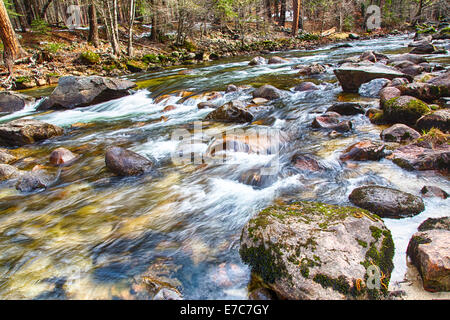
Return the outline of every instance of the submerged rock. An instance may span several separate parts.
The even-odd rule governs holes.
[[[153,169],[154,163],[148,159],[136,153],[126,149],[118,147],[112,147],[107,150],[105,156],[105,162],[108,169],[117,175],[122,176],[134,176],[150,172]]]
[[[359,161],[365,161],[370,160],[375,161],[380,160],[384,155],[385,144],[376,143],[369,140],[364,140],[351,146],[345,150],[343,155],[340,156],[341,161],[346,161],[350,160]]]
[[[273,86],[269,85],[265,85],[253,91],[253,98],[264,98],[269,100],[273,100],[277,99],[281,97],[281,91]]]
[[[31,192],[40,189],[44,189],[48,187],[56,181],[57,177],[52,176],[44,170],[36,166],[31,172],[27,172],[22,174],[19,178],[16,185],[16,189],[22,192]]]
[[[403,96],[394,98],[387,101],[382,105],[385,119],[392,123],[401,123],[409,125],[415,125],[418,119],[424,115],[430,112],[431,110],[427,104],[420,100],[410,96]]]
[[[36,100],[34,98],[21,94],[13,92],[7,91],[3,91],[5,92],[0,92],[0,113],[10,113],[22,110],[25,106],[28,103],[32,103]]]
[[[82,77],[67,76],[67,77],[60,77],[57,87],[48,98],[44,100],[38,107],[38,110],[59,109],[71,109],[79,107],[84,107],[123,97],[131,94],[130,90],[136,86],[134,82],[127,80],[108,78],[98,76]]]
[[[0,149],[0,164],[8,164],[13,162],[18,159],[17,158],[9,153],[6,149]]]
[[[322,167],[318,161],[312,157],[311,156],[300,153],[293,155],[292,162],[294,166],[294,167],[302,171],[306,171],[315,172],[322,170]]]
[[[210,113],[206,116],[205,120],[211,120],[225,122],[232,122],[241,123],[252,122],[254,118],[254,115],[246,109],[242,102],[235,100],[237,101],[232,101],[218,108]]]
[[[427,220],[419,227],[423,230],[413,235],[408,245],[407,254],[411,260],[412,264],[416,267],[423,281],[423,286],[426,291],[437,292],[450,291],[450,229],[448,221],[442,223]]]
[[[349,197],[349,200],[358,207],[368,210],[384,218],[401,218],[414,216],[424,211],[425,207],[422,199],[414,195],[390,188],[379,186],[363,186],[353,190]]]
[[[363,114],[365,113],[364,109],[361,105],[361,104],[349,102],[340,102],[333,104],[329,109],[328,107],[327,112],[335,112],[341,115],[350,115]]]
[[[332,112],[328,112],[320,116],[315,117],[315,118],[312,123],[312,127],[314,128],[321,129],[325,129],[332,130],[340,132],[347,132],[352,130],[352,126],[353,126],[351,121],[340,121],[339,116],[339,114]]]
[[[18,119],[4,124],[0,124],[0,145],[15,146],[21,146],[34,143],[38,141],[45,140],[49,138],[62,135],[65,131],[60,127],[36,120],[30,119]]]
[[[243,228],[241,239],[240,254],[243,261],[251,266],[253,272],[281,299],[305,300],[346,299],[378,299],[386,293],[393,265],[394,246],[390,232],[384,225],[380,218],[362,209],[309,202],[296,202],[289,205],[272,206],[262,211]],[[385,276],[381,289],[368,289],[365,284],[367,269],[373,264],[380,267]]]
[[[361,63],[345,63],[340,67],[334,70],[334,74],[335,73],[342,87],[344,92],[356,93],[362,84],[366,83],[374,79],[383,78],[391,80],[395,78],[402,77],[410,77],[395,69],[381,64],[375,64],[367,62],[363,62]]]
[[[389,128],[382,131],[381,134],[381,139],[387,142],[395,142],[400,143],[412,141],[417,139],[421,137],[420,133],[413,129],[403,124],[395,124]]]
[[[21,174],[20,169],[19,171],[16,167],[6,164],[0,164],[0,181],[3,181],[16,178],[20,176]]]
[[[294,88],[294,91],[300,92],[307,91],[312,91],[319,90],[319,87],[313,83],[311,82],[302,82]]]

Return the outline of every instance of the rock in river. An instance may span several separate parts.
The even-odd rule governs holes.
[[[423,197],[431,198],[432,197],[438,197],[442,199],[447,199],[448,197],[448,193],[440,188],[435,186],[425,186],[421,189],[421,193]]]
[[[335,112],[341,115],[350,115],[363,114],[365,113],[364,109],[361,105],[357,103],[347,102],[340,102],[333,104],[329,109],[328,107],[327,112]]]
[[[425,207],[422,199],[414,195],[390,188],[379,186],[363,186],[353,190],[349,197],[349,200],[358,207],[371,211],[381,217],[388,218],[400,218],[414,216],[424,211]]]
[[[4,91],[5,92],[0,92],[0,113],[9,113],[19,111],[23,109],[27,103],[32,103],[34,102],[34,98],[21,94],[19,94],[14,92]]]
[[[270,85],[264,85],[254,91],[253,94],[253,98],[264,98],[269,100],[273,100],[277,99],[281,97],[281,93],[280,90]]]
[[[266,59],[262,57],[258,56],[254,58],[249,62],[249,65],[254,66],[258,65],[262,65],[266,64]]]
[[[381,64],[376,64],[368,62],[363,62],[361,63],[345,63],[340,67],[334,70],[334,74],[335,73],[345,93],[346,92],[357,93],[361,85],[375,79],[382,78],[392,80],[395,78],[410,77],[395,69]]]
[[[312,123],[312,128],[323,129],[334,130],[340,132],[347,132],[352,130],[352,126],[353,126],[351,121],[340,121],[339,116],[340,115],[334,112],[328,112],[320,116],[315,117],[315,118]]]
[[[78,157],[77,155],[73,153],[69,150],[64,148],[58,148],[54,150],[53,150],[50,156],[50,163],[54,165],[67,165],[73,163],[73,161],[77,159]]]
[[[0,125],[0,145],[15,146],[20,146],[30,144],[56,136],[61,136],[64,132],[63,128],[40,121],[31,119],[20,119],[12,121]]]
[[[59,78],[58,85],[49,97],[42,102],[38,107],[39,110],[58,109],[71,109],[79,107],[84,107],[123,97],[131,94],[130,90],[136,86],[134,82],[127,80],[109,78],[97,76],[83,77],[68,76]]]
[[[438,110],[432,113],[422,116],[417,122],[417,127],[422,130],[429,130],[433,128],[437,128],[444,132],[450,131],[450,109],[441,109],[443,110]]]
[[[16,189],[23,192],[30,192],[35,190],[42,189],[49,187],[52,183],[56,181],[57,177],[54,177],[38,166],[36,166],[32,171],[24,173],[20,176],[18,182],[17,180]]]
[[[423,285],[425,290],[433,292],[450,291],[450,235],[449,218],[445,217],[438,219],[429,219],[422,224],[419,228],[420,231],[412,236],[407,249],[407,253],[412,263],[417,269],[423,280]]]
[[[105,162],[108,169],[114,173],[120,176],[133,176],[143,174],[149,172],[153,169],[153,162],[146,158],[136,153],[126,149],[118,147],[112,147],[107,149],[105,157]]]
[[[384,118],[391,123],[402,123],[408,125],[415,125],[418,119],[431,111],[430,107],[427,104],[420,100],[410,96],[403,96],[391,99],[385,102],[382,106],[384,113]]]
[[[8,150],[0,148],[0,164],[8,164],[17,160],[17,158],[8,152]]]
[[[207,115],[205,119],[208,120],[212,120],[224,122],[230,122],[245,123],[253,121],[254,116],[251,112],[247,111],[241,101],[232,101],[218,108]]]
[[[420,133],[413,129],[403,124],[396,124],[386,129],[381,132],[381,139],[387,142],[395,142],[400,143],[412,141],[417,139],[421,137]]]
[[[394,246],[390,232],[385,226],[380,218],[362,209],[351,207],[344,207],[312,202],[297,202],[289,205],[272,206],[262,211],[244,227],[241,237],[240,254],[244,262],[250,265],[254,273],[261,277],[265,284],[281,299],[303,300],[356,299],[379,298],[386,293],[393,265]],[[381,268],[385,278],[380,290],[367,288],[364,280],[371,263]]]
[[[16,178],[20,176],[21,172],[16,168],[13,166],[6,164],[0,164],[0,182],[3,181]]]
[[[384,155],[385,145],[368,140],[364,140],[351,146],[345,150],[343,155],[339,156],[342,161],[354,160],[355,161],[365,161],[369,160],[376,161],[381,159]]]

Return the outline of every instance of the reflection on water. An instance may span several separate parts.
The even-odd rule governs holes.
[[[90,107],[72,110],[36,113],[33,105],[15,114],[0,118],[0,122],[26,116],[62,126],[67,130],[64,136],[38,144],[11,150],[21,159],[16,164],[21,170],[29,170],[38,164],[55,174],[57,169],[49,167],[49,153],[57,147],[65,147],[82,156],[73,166],[63,168],[57,184],[42,192],[23,195],[4,184],[0,185],[0,299],[151,299],[142,283],[142,277],[150,275],[161,279],[175,287],[188,299],[246,299],[249,270],[241,261],[238,253],[240,232],[245,223],[262,208],[280,199],[301,199],[346,204],[349,193],[357,186],[369,183],[390,186],[416,194],[424,184],[431,184],[450,190],[450,183],[442,177],[402,170],[387,160],[359,163],[357,167],[347,167],[338,161],[339,153],[349,145],[364,138],[379,139],[380,127],[372,126],[365,116],[352,116],[355,132],[333,139],[321,132],[312,131],[309,125],[316,113],[323,112],[335,101],[360,101],[368,106],[377,105],[377,99],[343,95],[332,73],[332,65],[347,57],[369,49],[394,53],[402,52],[406,36],[352,43],[352,47],[335,49],[331,45],[312,51],[293,51],[279,54],[292,60],[287,65],[248,67],[248,56],[196,66],[188,74],[179,67],[163,71],[137,75],[132,78],[140,83],[140,89],[132,96]],[[256,188],[246,183],[246,172],[257,172],[272,160],[259,154],[235,154],[233,164],[223,165],[174,164],[169,157],[180,145],[170,138],[175,129],[184,128],[193,133],[192,124],[203,119],[212,109],[197,109],[196,104],[208,100],[204,92],[219,91],[223,94],[213,101],[218,106],[234,99],[251,100],[250,90],[224,94],[226,84],[255,85],[269,83],[287,91],[303,80],[291,67],[300,64],[325,63],[331,66],[325,74],[309,80],[321,85],[321,91],[288,94],[280,101],[274,102],[270,117],[251,125],[203,123],[202,132],[195,137],[194,152],[204,152],[214,141],[213,132],[235,129],[256,128],[262,124],[282,131],[289,141],[282,149],[278,171]],[[104,168],[104,149],[110,145],[119,145],[157,160],[160,176],[117,179]],[[406,269],[405,254],[407,243],[419,224],[427,218],[448,215],[449,200],[425,199],[426,211],[416,217],[399,220],[384,220],[394,235],[396,248],[394,281],[402,280]],[[298,151],[317,156],[325,170],[308,174],[296,170],[290,163],[291,156]],[[190,91],[192,96],[182,99],[179,91]],[[169,111],[163,111],[169,105],[175,106]]]

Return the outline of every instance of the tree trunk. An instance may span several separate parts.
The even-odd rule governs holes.
[[[21,47],[17,39],[5,6],[3,1],[0,1],[0,37],[3,43],[4,47],[4,51],[3,56],[4,62],[11,76],[13,75],[14,60],[21,56],[23,52]]]
[[[296,36],[298,31],[299,15],[299,0],[293,0],[293,17],[292,30],[292,34],[294,37]]]
[[[152,0],[151,2],[152,8],[152,25],[151,36],[151,40],[156,42],[158,39],[158,13],[157,2],[156,0]]]
[[[281,0],[281,6],[280,21],[280,25],[283,27],[285,27],[286,21],[286,16],[287,4],[287,0]]]
[[[19,15],[18,18],[21,28],[22,31],[24,31],[28,28],[30,27],[26,18],[23,8],[21,4],[18,0],[14,0],[13,2],[14,4],[15,10],[18,14]]]
[[[40,18],[43,19],[45,18],[48,8],[53,1],[54,0],[47,0],[47,1],[42,8],[42,10],[40,12]]]
[[[128,51],[128,56],[132,57],[133,55],[133,27],[135,16],[135,2],[134,0],[130,0],[130,15],[129,32]]]
[[[88,42],[90,42],[97,48],[99,45],[98,23],[97,18],[97,11],[94,3],[92,1],[89,7],[89,31]]]

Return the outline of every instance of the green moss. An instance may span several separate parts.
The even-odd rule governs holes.
[[[158,55],[154,54],[146,54],[148,55],[144,55],[141,60],[145,63],[148,64],[155,63],[159,63],[160,61],[158,57]]]
[[[96,53],[91,51],[87,51],[80,54],[80,60],[85,63],[90,64],[96,64],[100,62],[100,58],[99,54]]]
[[[344,276],[341,276],[336,279],[330,277],[323,274],[316,274],[313,279],[314,282],[318,283],[324,288],[329,288],[329,287],[333,288],[333,290],[337,291],[345,295],[349,295],[350,294],[350,290],[351,288],[349,284],[346,280]]]
[[[365,248],[367,248],[368,245],[367,242],[364,241],[359,239],[356,239],[359,245]]]
[[[15,81],[15,82],[19,84],[31,81],[30,77],[26,76],[20,76],[16,78]]]
[[[414,124],[422,116],[432,111],[427,104],[420,100],[415,98],[412,98],[407,102],[404,101],[405,97],[397,97],[389,100],[385,102],[383,106],[385,119],[391,122],[395,122],[407,124]]]
[[[147,64],[141,61],[131,60],[130,60],[126,62],[126,65],[129,71],[134,72],[141,72],[147,70],[148,66]]]

